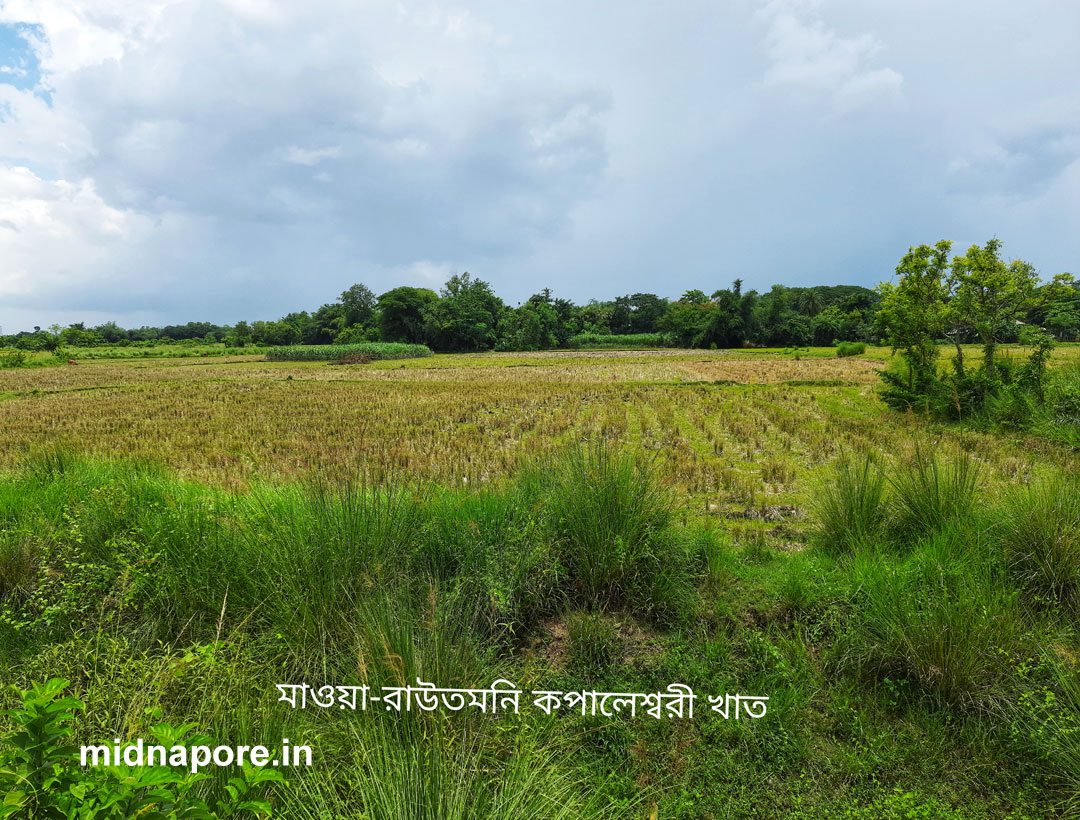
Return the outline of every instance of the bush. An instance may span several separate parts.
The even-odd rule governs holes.
[[[588,603],[624,603],[648,611],[672,613],[682,609],[690,572],[689,552],[672,528],[673,498],[648,465],[635,464],[633,457],[601,443],[587,448],[575,448],[565,451],[547,471],[544,505],[552,540],[575,596]]]
[[[1010,574],[1030,593],[1046,599],[1074,603],[1080,595],[1080,486],[1059,477],[1039,482],[1017,491],[1007,500],[998,528],[998,537]]]
[[[266,350],[267,361],[338,361],[351,356],[364,356],[372,360],[389,360],[433,356],[432,352],[426,345],[399,343],[367,342],[369,343],[341,345],[306,345],[271,347]]]
[[[847,342],[842,341],[837,344],[837,357],[850,357],[864,354],[867,348],[866,343],[860,342]]]
[[[899,463],[889,481],[895,509],[894,528],[901,536],[920,536],[941,530],[950,522],[964,519],[971,515],[975,507],[980,476],[979,466],[969,455],[959,450],[948,461],[927,453],[925,447],[917,446],[912,458]]]
[[[269,817],[272,812],[270,803],[260,797],[262,783],[283,782],[283,777],[273,769],[244,766],[240,774],[229,779],[229,789],[220,800],[199,798],[194,787],[207,777],[187,770],[169,767],[131,767],[119,764],[82,769],[77,747],[65,745],[75,712],[85,708],[82,702],[72,697],[60,697],[68,682],[59,678],[19,691],[21,706],[8,712],[15,724],[15,731],[3,740],[3,749],[0,753],[0,786],[6,787],[0,816],[14,820],[38,818],[79,818],[83,820],[126,820],[133,817],[153,817],[162,820],[201,817],[210,820],[228,817]],[[162,723],[153,727],[154,742],[171,750],[174,746],[212,745],[207,737],[190,735],[191,726],[175,727]]]
[[[12,369],[24,367],[27,361],[25,353],[19,350],[13,350],[6,353],[0,354],[0,369]]]
[[[868,451],[855,460],[844,454],[835,463],[832,478],[818,487],[814,508],[819,528],[820,543],[826,551],[834,555],[853,552],[864,546],[871,544],[883,534],[886,519],[885,490],[885,476],[881,466]]]

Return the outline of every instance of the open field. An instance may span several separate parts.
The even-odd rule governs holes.
[[[392,475],[445,482],[486,482],[511,472],[523,461],[568,443],[603,438],[655,453],[665,475],[690,497],[750,504],[774,494],[791,494],[820,466],[844,448],[877,447],[898,453],[924,425],[889,412],[875,398],[878,358],[792,355],[779,352],[663,352],[498,354],[447,356],[340,367],[321,363],[267,363],[254,356],[192,361],[97,361],[71,366],[0,371],[0,422],[5,430],[0,464],[12,465],[29,452],[59,446],[90,455],[161,460],[187,478],[240,488],[252,477],[292,479],[317,471],[377,480]],[[964,442],[1005,475],[1016,475],[1037,462],[1057,459],[1053,450],[1031,441],[1006,441],[966,432]],[[938,431],[948,440],[960,437],[960,429]],[[1064,362],[1078,349],[1067,347],[1058,352]]]
[[[887,349],[848,358],[812,351],[582,351],[444,356],[353,365],[264,361],[258,356],[109,360],[0,371],[0,672],[18,685],[59,675],[88,706],[75,723],[75,742],[147,735],[153,719],[194,723],[222,743],[266,742],[284,736],[313,745],[316,763],[269,793],[280,818],[803,818],[1004,820],[1077,816],[1080,806],[1080,504],[1077,453],[1025,436],[987,434],[888,410],[875,395]],[[769,695],[769,713],[762,720],[649,720],[531,712],[494,720],[470,712],[390,714],[289,710],[277,701],[276,682],[405,685],[418,677],[442,686],[481,686],[502,677],[533,689],[652,692],[678,680],[700,691]],[[1061,346],[1052,364],[1075,362],[1080,346]]]

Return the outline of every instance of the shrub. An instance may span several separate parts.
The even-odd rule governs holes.
[[[268,361],[338,361],[349,356],[366,356],[372,360],[401,359],[432,356],[432,352],[426,345],[399,343],[366,342],[368,343],[340,345],[304,345],[273,347],[267,348],[266,355]]]
[[[8,712],[15,724],[15,731],[4,739],[0,759],[0,786],[6,787],[0,817],[16,819],[76,817],[86,820],[125,820],[132,817],[152,817],[168,820],[184,818],[269,817],[272,811],[270,803],[259,797],[259,784],[284,781],[274,769],[244,766],[242,773],[229,779],[229,789],[219,800],[199,798],[194,787],[207,777],[184,769],[157,767],[132,767],[116,764],[82,769],[77,747],[65,745],[75,712],[86,707],[74,697],[60,697],[69,682],[53,679],[20,692],[21,706]],[[210,745],[209,738],[189,734],[191,726],[175,728],[162,722],[153,728],[155,742],[170,749],[175,746]]]
[[[11,369],[25,367],[27,360],[25,353],[19,350],[13,350],[0,355],[0,369]]]
[[[832,477],[818,487],[814,507],[819,529],[820,542],[826,551],[834,555],[852,552],[871,543],[883,533],[886,517],[884,472],[871,453],[867,452],[855,459],[843,454],[835,463]]]
[[[549,469],[544,502],[548,525],[558,555],[575,594],[589,603],[614,602],[628,603],[647,610],[681,610],[679,599],[686,588],[689,552],[672,529],[673,499],[667,488],[661,486],[650,465],[636,464],[633,457],[602,444],[566,450]]]
[[[850,357],[865,354],[867,347],[866,343],[860,342],[846,342],[842,341],[837,344],[837,357]]]
[[[948,461],[929,454],[923,446],[916,446],[913,457],[898,464],[889,480],[895,509],[894,528],[901,536],[918,536],[941,530],[951,521],[963,519],[972,513],[976,504],[980,473],[978,465],[968,454],[958,449]]]

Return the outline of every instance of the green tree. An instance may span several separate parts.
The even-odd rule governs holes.
[[[1063,273],[1055,276],[1052,282],[1043,287],[1040,301],[1042,323],[1061,341],[1075,340],[1080,330],[1080,285],[1071,274]]]
[[[340,295],[339,303],[343,309],[343,327],[349,327],[355,325],[368,325],[374,318],[377,302],[375,295],[367,286],[360,282],[351,286]]]
[[[425,341],[424,329],[427,312],[438,300],[438,295],[430,289],[400,286],[378,296],[379,325],[380,335],[383,341],[394,342],[421,343]]]
[[[944,279],[948,270],[951,242],[942,239],[934,247],[924,244],[909,249],[896,268],[897,283],[882,283],[878,288],[881,298],[877,319],[894,351],[900,351],[908,365],[908,390],[917,393],[925,392],[934,380],[938,350],[935,340],[944,330],[946,285]]]
[[[955,279],[954,310],[967,319],[983,344],[983,370],[993,378],[995,373],[995,353],[1001,337],[1006,330],[1013,334],[1017,323],[1034,301],[1039,279],[1033,266],[1021,260],[1005,263],[1000,257],[1001,240],[990,239],[981,249],[978,245],[971,246],[963,257],[957,257],[953,262],[953,275]]]
[[[635,293],[629,297],[630,316],[629,321],[631,333],[654,333],[659,331],[658,323],[666,312],[668,305],[667,300],[653,294],[645,293]]]
[[[251,343],[252,339],[252,334],[251,329],[246,321],[238,321],[234,327],[233,331],[236,341],[236,346],[240,347],[244,347]]]
[[[451,351],[471,351],[492,349],[496,341],[498,320],[504,303],[494,294],[489,284],[479,279],[473,279],[468,272],[460,275],[454,274],[445,284],[438,302],[432,305],[426,315],[426,335],[430,344],[437,349]]]

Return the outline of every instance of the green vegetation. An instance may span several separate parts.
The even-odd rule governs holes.
[[[664,347],[670,346],[670,339],[663,334],[655,333],[631,334],[614,334],[583,333],[570,337],[567,347],[582,349],[594,348],[601,349],[614,349]]]
[[[381,360],[392,360],[432,356],[431,350],[424,345],[416,344],[368,342],[370,343],[279,347],[271,347],[266,350],[267,361],[336,361],[345,363]]]
[[[863,355],[867,349],[867,344],[863,342],[850,342],[843,341],[836,344],[837,356],[844,357]]]
[[[832,347],[726,352],[665,350],[440,355],[350,367],[239,357],[107,360],[1,371],[0,676],[34,698],[33,682],[62,678],[77,701],[63,745],[152,736],[160,724],[234,745],[290,741],[312,746],[313,766],[288,770],[286,784],[244,782],[280,818],[766,818],[952,818],[990,820],[1076,816],[1080,811],[1080,548],[1076,456],[1051,440],[890,411],[875,392],[888,350],[841,358]],[[760,693],[771,697],[765,718],[727,722],[705,707],[685,721],[523,711],[494,719],[476,712],[288,709],[274,683],[402,685],[418,678],[448,686],[486,686],[503,677],[529,689],[656,691],[678,680],[699,693]],[[232,769],[163,786],[228,817]],[[1079,348],[1060,344],[1044,363],[1048,387],[1074,366]],[[97,769],[80,771],[89,792],[120,782]],[[18,818],[31,816],[30,794],[7,783]],[[136,770],[121,777],[132,800],[144,798]],[[20,719],[0,718],[0,738],[19,732]],[[0,769],[25,771],[10,746]],[[964,345],[965,363],[977,368],[982,350]],[[997,347],[997,362],[1017,354],[1014,346]]]
[[[111,321],[90,329],[81,323],[20,332],[0,339],[0,346],[31,352],[92,348],[222,344],[229,348],[374,343],[423,344],[438,352],[529,351],[575,348],[675,347],[705,349],[833,347],[843,343],[879,344],[886,339],[915,368],[899,380],[907,384],[906,402],[925,394],[941,342],[956,346],[958,375],[963,377],[963,345],[977,342],[992,374],[1000,345],[1021,342],[1024,328],[1041,328],[1058,343],[1080,339],[1080,285],[1067,273],[1043,282],[1029,263],[1001,261],[998,239],[949,261],[951,242],[913,248],[897,268],[901,281],[871,290],[859,286],[771,287],[768,291],[744,290],[741,278],[711,292],[691,288],[675,299],[643,292],[578,305],[543,288],[515,307],[504,302],[486,282],[467,273],[452,275],[439,291],[400,285],[378,295],[359,282],[313,312],[295,310],[275,321],[237,321],[233,326],[198,322],[154,328],[123,329]],[[836,348],[840,356],[861,355],[857,347]],[[979,383],[965,387],[983,396]]]
[[[1070,274],[1061,274],[1041,286],[1033,267],[1020,259],[1007,263],[1000,258],[1001,241],[994,239],[949,261],[950,241],[912,248],[897,267],[898,282],[881,284],[882,302],[877,318],[895,352],[901,352],[901,364],[883,372],[883,399],[892,407],[982,426],[1031,431],[1057,442],[1080,448],[1080,367],[1051,372],[1047,365],[1058,339],[1074,333],[1080,324],[1080,286]],[[938,368],[938,337],[949,337],[956,348],[950,373]],[[1022,364],[999,354],[1003,342],[1018,340],[1029,352]],[[961,343],[971,337],[981,343],[981,361],[975,370]],[[1054,332],[1030,323],[1032,319],[1046,323]]]
[[[284,782],[282,775],[270,768],[243,767],[231,778],[219,797],[200,798],[198,784],[208,776],[176,768],[131,767],[120,763],[82,769],[76,748],[66,745],[75,713],[86,708],[77,698],[60,697],[70,682],[55,678],[21,692],[21,705],[8,713],[15,726],[12,734],[0,741],[0,787],[7,789],[0,818],[78,818],[82,820],[123,820],[138,817],[166,820],[270,817],[271,805],[263,796],[268,784]],[[158,723],[152,727],[150,741],[169,749],[211,744],[209,738],[191,733],[190,726],[174,727],[167,723]]]

